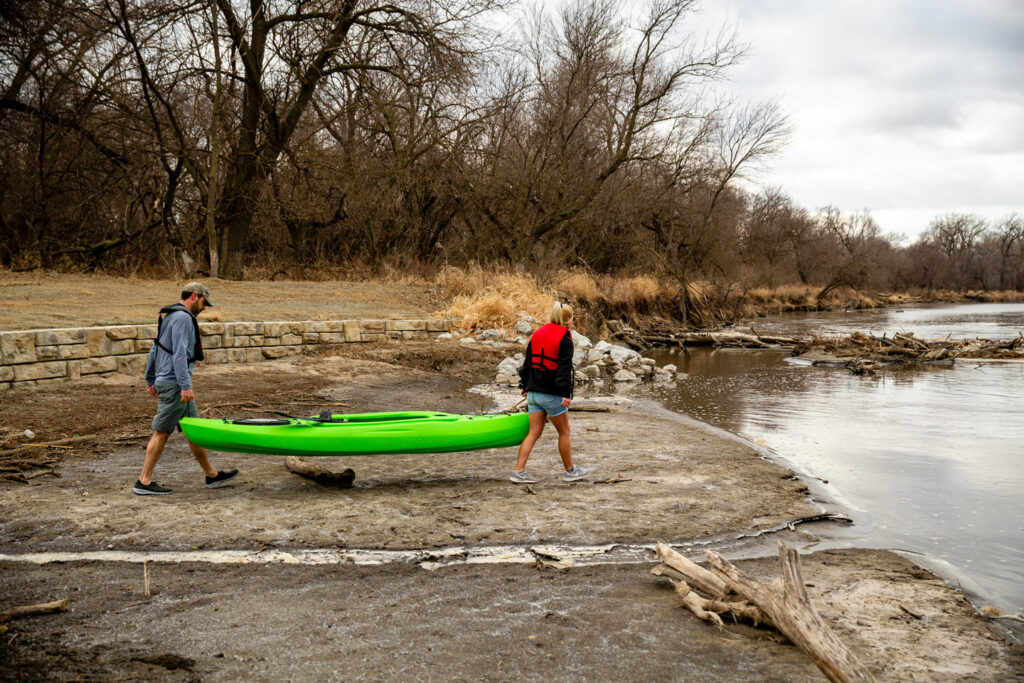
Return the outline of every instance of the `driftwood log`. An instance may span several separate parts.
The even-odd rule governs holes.
[[[288,471],[310,479],[322,485],[340,488],[351,488],[355,478],[355,471],[349,468],[340,473],[333,472],[311,464],[296,456],[288,456],[285,461]]]
[[[713,551],[705,551],[712,571],[699,566],[662,543],[655,546],[660,563],[651,570],[652,574],[670,579],[682,601],[682,605],[700,619],[723,627],[722,615],[776,628],[807,654],[830,680],[848,682],[875,681],[870,672],[846,647],[815,611],[810,602],[803,580],[797,551],[780,542],[779,549],[783,575],[766,586],[752,579]]]
[[[790,348],[800,345],[804,341],[791,337],[758,335],[739,332],[726,331],[724,332],[692,332],[664,335],[641,335],[640,339],[649,345],[711,346],[716,347],[764,348]]]
[[[18,606],[6,610],[0,611],[0,624],[19,617],[34,615],[47,614],[66,611],[68,603],[68,599],[63,599],[54,602],[25,606]]]
[[[876,681],[870,672],[828,626],[812,606],[803,579],[797,551],[780,540],[779,552],[782,569],[782,590],[758,583],[728,562],[719,554],[709,550],[705,553],[715,572],[730,588],[765,612],[777,628],[812,659],[822,672],[833,682]]]
[[[727,584],[713,573],[694,563],[665,544],[659,542],[655,548],[661,563],[650,570],[653,575],[666,577],[672,581],[684,607],[701,619],[723,627],[722,614],[728,614],[737,619],[741,618],[750,620],[756,624],[772,625],[767,615],[758,608],[741,599],[729,588]],[[700,595],[697,590],[707,594],[710,598]]]
[[[911,334],[899,333],[892,336],[878,336],[861,333],[855,333],[844,337],[813,337],[798,344],[793,351],[793,356],[805,356],[816,365],[844,367],[857,374],[869,373],[889,365],[905,365],[915,363],[929,363],[950,364],[959,359],[987,359],[1024,360],[1024,333],[1011,340],[973,339],[962,340],[949,338],[933,340],[921,340]]]

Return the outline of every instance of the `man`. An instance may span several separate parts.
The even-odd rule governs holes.
[[[180,302],[163,308],[160,312],[157,335],[148,357],[145,373],[147,392],[160,400],[158,411],[152,422],[153,433],[147,447],[142,472],[132,491],[138,495],[167,495],[173,491],[152,480],[153,472],[169,436],[176,428],[180,431],[179,420],[184,417],[198,417],[191,375],[194,365],[204,359],[198,323],[195,317],[212,304],[208,289],[199,282],[191,282],[183,287]],[[207,488],[216,488],[233,479],[238,473],[237,469],[217,472],[210,463],[206,449],[189,442],[189,447],[205,474]]]

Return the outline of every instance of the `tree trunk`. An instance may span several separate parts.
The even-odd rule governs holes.
[[[210,128],[210,143],[211,147],[207,186],[207,201],[205,223],[210,265],[210,277],[215,278],[220,277],[220,265],[221,241],[217,231],[216,216],[218,201],[218,181],[220,146],[219,126],[220,122],[220,110],[222,94],[222,84],[221,71],[222,65],[218,29],[218,10],[214,6],[211,10],[212,36],[216,77],[214,88]]]

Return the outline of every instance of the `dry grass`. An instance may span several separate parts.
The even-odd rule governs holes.
[[[597,300],[601,295],[601,287],[590,274],[579,272],[561,272],[557,279],[557,289],[568,296],[583,301],[590,301]]]
[[[1003,291],[981,292],[969,292],[964,296],[968,299],[990,303],[1001,302],[999,303],[1024,301],[1024,292],[1020,292],[1008,290]]]
[[[546,321],[556,294],[547,288],[541,287],[533,276],[523,273],[488,269],[474,266],[464,270],[448,267],[439,274],[434,290],[440,302],[449,302],[440,313],[453,319],[455,326],[472,329],[499,328],[510,328],[515,324],[520,313],[525,313],[540,321]]]

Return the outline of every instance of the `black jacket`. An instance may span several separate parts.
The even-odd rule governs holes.
[[[572,363],[574,348],[570,331],[558,325],[551,323],[536,330],[526,348],[524,362],[519,372],[521,389],[569,398],[573,397],[574,376]],[[557,366],[552,368],[550,353],[543,356],[549,361],[544,364],[541,351],[559,334],[563,334],[557,344]]]

